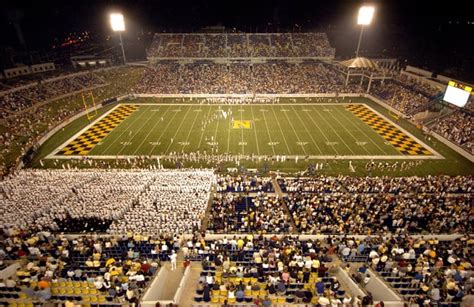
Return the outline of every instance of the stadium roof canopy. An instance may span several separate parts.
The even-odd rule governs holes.
[[[378,68],[378,64],[373,61],[367,58],[363,57],[356,57],[358,58],[348,59],[350,60],[341,61],[340,64],[346,67],[351,68]]]

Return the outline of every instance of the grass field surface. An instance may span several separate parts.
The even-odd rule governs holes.
[[[355,102],[363,104],[394,123],[403,131],[426,144],[444,159],[430,157],[417,160],[408,160],[411,165],[403,169],[399,168],[389,171],[377,168],[372,170],[367,170],[365,166],[373,157],[380,157],[384,163],[394,163],[405,157],[410,159],[417,158],[412,156],[402,154],[392,146],[386,144],[384,139],[367,124],[349,112],[341,103],[334,105],[335,98],[310,98],[297,99],[281,97],[280,102],[286,104],[292,104],[288,107],[278,104],[270,105],[275,108],[289,109],[294,108],[306,109],[311,105],[310,109],[318,107],[318,111],[323,110],[324,106],[330,104],[341,107],[338,112],[346,112],[345,117],[354,119],[351,125],[340,119],[344,130],[336,131],[342,136],[341,132],[351,127],[356,130],[354,124],[360,127],[365,127],[364,131],[370,132],[379,146],[384,145],[385,150],[391,149],[395,154],[388,156],[381,155],[379,150],[371,152],[372,156],[365,159],[354,159],[355,156],[347,156],[341,159],[335,159],[334,154],[336,148],[346,148],[345,153],[350,152],[341,141],[334,140],[342,144],[335,144],[324,147],[330,150],[327,160],[320,156],[319,160],[305,159],[301,158],[297,162],[293,159],[289,159],[283,162],[278,162],[275,158],[259,160],[251,159],[240,159],[238,164],[235,159],[218,163],[211,161],[183,162],[181,167],[215,168],[224,172],[229,169],[241,167],[245,169],[255,169],[262,173],[273,172],[281,172],[287,174],[298,174],[316,162],[323,163],[324,167],[317,174],[332,175],[371,176],[399,176],[448,174],[453,175],[473,175],[473,163],[463,157],[433,137],[429,137],[409,122],[403,119],[395,120],[387,109],[367,98],[357,98]],[[90,164],[80,156],[54,155],[85,131],[93,124],[99,122],[101,117],[108,114],[118,107],[120,103],[115,103],[99,109],[97,115],[91,121],[85,115],[66,125],[56,133],[47,139],[38,149],[31,164],[34,168],[65,168],[69,167],[78,168],[130,168],[137,167],[137,163],[129,163],[127,159],[111,159],[110,156],[103,159],[91,150],[92,155],[88,154],[84,157],[93,157],[97,163]],[[161,138],[166,142],[170,142],[170,135],[175,133],[187,109],[187,104],[194,103],[193,108],[206,109],[209,114],[209,109],[219,108],[215,105],[207,105],[203,99],[178,99],[169,97],[161,98],[148,97],[131,100],[124,103],[137,103],[140,107],[153,113],[158,111],[150,111],[170,104],[174,107],[182,109],[175,116],[176,121],[171,122],[166,133],[163,128],[161,131],[156,130],[148,136],[149,142],[156,142],[156,136],[159,137],[161,132],[169,135]],[[200,152],[211,150],[212,145],[206,143],[206,137],[214,136],[216,132],[227,141],[226,137],[223,132],[224,123],[231,125],[230,119],[225,120],[221,118],[210,122],[204,128],[205,135],[201,141],[201,147]],[[269,118],[274,118],[273,112],[265,112],[265,119],[270,127],[274,127],[274,133],[270,134],[273,142],[281,142],[273,147],[287,149],[279,128],[287,121],[285,114],[280,114],[281,120],[277,125],[274,119],[271,123]],[[247,136],[255,138],[256,131],[257,135],[256,139],[260,141],[258,149],[263,155],[263,140],[270,138],[266,132],[261,138],[257,130],[246,129],[226,129],[227,133],[240,138]],[[193,115],[198,116],[188,142],[194,144],[196,136],[200,137],[202,132],[200,127],[202,123],[199,119],[203,111],[194,112],[189,110],[186,121],[180,127],[192,126]],[[304,127],[308,128],[313,122],[303,112],[297,114],[296,119],[292,124],[296,131],[301,126],[304,133],[298,136],[302,141],[304,136],[309,137]],[[330,126],[325,129],[310,131],[311,136],[319,146],[320,142],[327,146],[324,135],[339,139]],[[318,112],[323,117],[318,124],[329,123],[335,129],[337,123],[329,114]],[[241,109],[249,108],[251,116],[253,110],[254,118],[263,118],[263,114],[258,116],[256,110],[264,106],[255,105],[243,105]],[[129,150],[133,152],[140,143],[117,146],[117,151]],[[153,126],[152,119],[147,123],[142,120],[147,114],[142,114],[135,124],[138,128],[139,124],[145,127]],[[146,159],[139,162],[139,167],[148,167],[157,163],[156,159]],[[165,168],[173,168],[177,167],[176,163],[172,160],[163,159],[161,162]],[[285,136],[286,140],[296,142],[291,126],[287,123],[289,132]],[[243,149],[246,155],[250,153],[251,139]],[[166,150],[166,147],[154,143],[154,151],[158,153],[158,149]],[[134,116],[139,116],[140,113],[134,113],[122,123],[131,122]],[[112,139],[114,133],[110,133],[110,139],[106,140],[109,135],[103,138],[102,143],[106,141],[117,142]],[[183,148],[174,144],[169,151],[179,151]],[[339,102],[350,103],[355,101],[347,98],[338,100]],[[354,141],[348,133],[344,138],[344,142]],[[256,120],[253,128],[262,126],[262,122]],[[220,144],[218,149],[219,154],[227,145]],[[238,154],[242,149],[242,145],[234,147]],[[167,127],[162,123],[157,122],[155,127]],[[302,150],[300,145],[295,144],[294,150]],[[169,109],[167,118],[171,118],[173,112]],[[355,170],[348,167],[350,159]],[[273,151],[270,147],[265,150],[273,155]],[[233,105],[232,108],[240,109],[241,105]],[[308,148],[316,148],[316,154],[320,154],[315,145]],[[121,124],[113,129],[123,129]],[[131,132],[136,133],[140,131],[135,128]],[[239,119],[237,115],[233,112],[234,119]],[[358,150],[365,151],[356,144]],[[255,155],[259,154],[255,145]],[[151,140],[151,135],[155,135],[155,139]],[[223,106],[224,111],[229,106]],[[187,134],[182,134],[186,140]],[[185,151],[189,145],[184,145]],[[174,142],[178,142],[176,136]],[[129,140],[121,140],[125,143]],[[242,115],[247,114],[245,110]],[[158,121],[162,119],[160,115]],[[279,137],[280,141],[275,139]],[[125,134],[121,137],[125,138]],[[147,146],[144,142],[143,146]]]
[[[110,111],[90,126],[85,128],[60,146],[52,157],[65,157],[86,156],[108,158],[138,156],[165,156],[175,153],[203,152],[217,154],[271,156],[280,155],[328,159],[332,157],[361,159],[380,158],[429,158],[434,156],[434,151],[424,155],[407,155],[402,152],[349,110],[347,104],[289,104],[267,105],[237,105],[133,104],[133,110],[127,110],[126,114],[115,115],[120,109]],[[83,140],[76,139],[85,134],[90,136]],[[74,145],[70,149],[61,151],[71,143]],[[120,104],[117,108],[125,106]]]

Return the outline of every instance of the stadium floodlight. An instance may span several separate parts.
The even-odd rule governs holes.
[[[360,6],[358,17],[358,25],[370,25],[371,22],[374,14],[375,8],[372,6],[362,6],[361,8]]]
[[[125,65],[126,63],[126,59],[125,55],[123,42],[121,33],[126,30],[125,29],[125,25],[124,18],[123,14],[119,13],[114,13],[110,14],[110,22],[112,30],[119,33],[120,43],[123,57],[123,61]]]
[[[358,57],[359,53],[360,46],[362,38],[364,26],[369,25],[370,25],[374,15],[375,9],[373,6],[363,6],[359,8],[358,19],[358,25],[361,25],[361,27],[358,44],[356,53],[356,57]]]

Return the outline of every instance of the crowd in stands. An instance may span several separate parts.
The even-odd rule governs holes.
[[[217,179],[216,191],[219,192],[273,192],[273,186],[270,178],[267,178],[254,175],[255,176],[245,175],[228,175],[226,176],[219,176]]]
[[[436,121],[429,127],[433,130],[438,133],[445,138],[457,144],[465,149],[472,154],[474,154],[474,135],[473,118],[471,114],[467,111],[456,110],[451,114]]]
[[[379,234],[388,232],[395,233],[463,233],[472,231],[472,226],[469,217],[470,210],[469,205],[472,201],[472,196],[457,196],[424,195],[412,196],[390,196],[382,194],[355,194],[336,193],[317,195],[310,193],[296,193],[288,196],[288,207],[293,217],[296,226],[301,233],[315,234],[319,233],[334,234],[375,233]]]
[[[171,253],[179,248],[178,238],[170,236],[156,236],[152,237],[134,234],[104,237],[99,237],[95,234],[71,238],[63,235],[55,235],[48,231],[32,232],[10,228],[2,228],[0,251],[0,257],[2,261],[16,262],[19,266],[14,274],[6,280],[0,280],[0,300],[10,299],[39,303],[68,304],[105,304],[117,303],[129,305],[136,305],[146,286],[161,265],[161,261],[168,260]]]
[[[69,97],[63,98],[33,110],[29,110],[21,115],[7,112],[2,113],[9,118],[0,119],[0,176],[5,175],[9,170],[18,165],[20,157],[41,138],[43,134],[84,109],[84,104],[80,95],[76,95]],[[135,68],[117,68],[94,73],[91,78],[83,76],[79,79],[88,82],[84,86],[92,85],[93,80],[99,78],[101,83],[106,83],[110,85],[93,90],[93,94],[96,100],[96,104],[104,99],[129,93],[131,85],[141,74],[142,70]],[[92,101],[88,97],[87,105],[92,105]],[[0,112],[2,112],[3,105],[0,103]],[[17,98],[19,101],[23,101],[21,97]],[[12,106],[9,102],[8,106]]]
[[[211,211],[213,214],[209,216],[207,231],[214,233],[242,233],[259,231],[263,233],[287,233],[292,231],[290,217],[283,204],[284,199],[273,196],[268,196],[258,191],[256,196],[252,197],[242,196],[231,193],[219,193],[214,196],[211,205]]]
[[[24,170],[10,176],[0,183],[0,196],[2,201],[0,225],[18,228],[26,227],[39,230],[66,231],[61,225],[90,224],[88,231],[116,233],[132,232],[156,234],[167,233],[191,233],[200,227],[209,196],[210,186],[215,179],[211,171],[113,171],[98,170],[84,171],[60,170]]]
[[[470,215],[473,181],[472,177],[429,176],[425,177],[366,177],[362,178],[345,176],[333,177],[319,176],[321,177],[279,180],[282,191],[288,193],[286,197],[278,197],[263,193],[261,188],[254,190],[255,184],[249,181],[238,180],[236,184],[220,185],[213,199],[211,209],[214,214],[209,217],[208,232],[213,233],[237,233],[242,232],[287,233],[292,231],[292,220],[298,232],[308,234],[316,234],[401,233],[464,233],[472,231]],[[228,178],[219,178],[218,182],[230,182]],[[257,195],[248,195],[253,191]]]
[[[408,177],[393,178],[389,177],[365,177],[361,178],[344,176],[334,177],[320,177],[313,178],[280,180],[282,190],[288,192],[287,205],[299,232],[311,234],[324,233],[331,234],[354,233],[453,233],[458,232],[463,233],[473,231],[469,216],[473,182],[472,177],[450,177],[446,176]]]
[[[47,80],[16,89],[8,90],[0,93],[0,118],[4,118],[16,112],[30,107],[37,103],[52,99],[56,97],[104,84],[103,80],[93,73],[88,73],[84,74],[74,75],[52,80],[51,81]]]
[[[400,83],[395,81],[390,80],[383,83],[374,84],[371,90],[371,93],[387,102],[391,106],[405,114],[412,114],[412,113],[428,103],[431,99],[420,92],[412,90]]]
[[[335,54],[335,49],[331,47],[325,33],[281,33],[267,34],[263,33],[255,34],[236,33],[208,34],[166,34],[156,33],[148,50],[148,57],[173,58],[185,57],[206,58],[231,57],[317,57],[332,58]]]
[[[216,177],[212,171],[200,170],[166,171],[131,170],[127,171],[94,170],[85,171],[63,170],[24,170],[10,176],[0,183],[0,226],[3,230],[0,246],[0,261],[14,261],[24,259],[14,277],[0,282],[0,296],[3,282],[8,298],[40,301],[109,302],[133,303],[137,301],[147,283],[163,262],[180,247],[178,235],[194,233],[193,238],[185,242],[182,251],[185,258],[202,261],[203,271],[197,283],[196,302],[298,303],[351,306],[371,299],[351,295],[336,278],[336,273],[342,265],[333,257],[339,254],[342,260],[362,262],[362,266],[353,277],[364,286],[369,266],[406,299],[414,304],[421,302],[458,304],[472,289],[472,238],[466,237],[451,242],[421,237],[411,238],[407,233],[472,233],[471,209],[473,178],[440,176],[390,178],[386,177],[360,178],[346,176],[278,179],[280,189],[286,194],[282,197],[276,194],[269,178],[246,175]],[[207,218],[207,233],[230,234],[219,240],[207,240],[204,232],[199,233],[213,184],[215,188]],[[287,234],[317,234],[322,233],[344,235],[323,240],[301,240],[294,236],[275,237],[277,233]],[[94,233],[72,238],[59,233]],[[349,237],[351,234],[373,234],[365,239]],[[112,233],[110,237],[97,237],[100,232]],[[242,237],[231,233],[245,233]]]
[[[237,64],[218,64],[208,61],[199,61],[189,64],[179,64],[175,62],[160,62],[146,69],[142,79],[133,91],[137,93],[166,94],[189,94],[194,93],[225,94],[252,94],[335,93],[358,93],[366,91],[358,84],[349,83],[346,87],[344,74],[336,65],[315,61],[306,61],[298,64],[281,61],[275,61],[262,64],[241,63]],[[424,106],[439,93],[437,89],[396,75],[393,80],[387,80],[383,82],[374,82],[370,93],[384,100],[391,106],[405,114],[410,114]]]
[[[145,72],[142,79],[133,91],[137,93],[166,94],[183,94],[198,93],[221,94],[248,94],[259,93],[263,94],[308,93],[360,92],[362,90],[356,85],[344,86],[344,76],[331,65],[320,62],[306,62],[299,64],[295,64],[280,61],[270,64],[222,64],[197,62],[192,64],[181,65],[177,63],[158,63],[148,68]]]
[[[338,267],[331,263],[336,250],[334,246],[326,245],[323,241],[315,240],[301,241],[294,237],[268,237],[249,235],[243,237],[225,237],[219,240],[207,241],[203,238],[195,238],[187,242],[187,253],[193,258],[202,260],[203,271],[198,281],[196,302],[229,303],[244,302],[267,306],[272,306],[278,304],[307,303],[338,306],[353,306],[354,300],[360,302],[360,298],[350,296],[343,288],[335,275]]]
[[[417,306],[439,306],[443,304],[453,304],[458,306],[466,295],[471,294],[473,283],[472,248],[474,244],[472,237],[467,236],[451,241],[441,241],[437,239],[419,238],[412,238],[403,236],[393,237],[381,237],[367,237],[363,240],[347,237],[343,239],[336,239],[333,243],[337,245],[339,255],[346,261],[360,261],[365,263],[358,271],[364,275],[369,266],[379,274],[396,290],[403,296],[405,300]],[[355,276],[360,281],[364,276]]]

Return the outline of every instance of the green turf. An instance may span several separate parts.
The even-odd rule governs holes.
[[[219,106],[202,104],[195,98],[193,106],[185,105],[190,100],[170,99],[140,98],[126,103],[146,103],[117,127],[91,151],[89,155],[163,155],[172,152],[210,152],[217,147],[217,153],[268,155],[332,156],[327,159],[317,160],[306,160],[279,162],[272,160],[241,160],[239,164],[245,168],[252,168],[295,173],[306,169],[308,165],[317,161],[324,164],[324,168],[317,173],[328,175],[348,174],[353,175],[387,175],[472,174],[472,163],[436,140],[427,140],[422,132],[411,124],[403,120],[397,121],[398,125],[405,129],[440,153],[445,159],[410,162],[411,166],[403,170],[379,170],[367,171],[364,167],[368,160],[352,160],[357,172],[350,172],[347,160],[335,160],[330,158],[335,155],[362,155],[402,155],[391,145],[387,145],[382,137],[341,105],[327,105],[317,104],[321,99],[300,99],[295,102],[308,104],[278,105],[245,105],[221,106],[224,111],[232,110],[234,120],[249,120],[253,123],[251,129],[231,129],[231,118],[211,120],[203,129],[203,121],[217,113]],[[40,168],[39,161],[69,139],[88,123],[87,118],[82,118],[67,126],[47,141],[40,149],[32,166]],[[217,167],[222,170],[238,165],[233,161],[218,164],[200,162],[196,163],[184,162],[183,167]],[[87,163],[77,160],[67,161],[43,160],[45,167],[60,167],[64,162],[80,168],[90,167]],[[387,110],[368,99],[358,98],[353,102],[363,102],[392,120]],[[110,160],[99,160],[104,167],[130,167],[122,160]],[[157,162],[144,160],[139,163],[140,168]],[[175,162],[163,160],[164,167],[175,167]],[[283,97],[280,102],[292,102]],[[334,102],[334,98],[328,98],[326,102]],[[174,101],[174,105],[162,105]],[[103,108],[100,113],[109,110]],[[395,160],[386,160],[391,164]]]
[[[96,146],[88,154],[92,156],[117,156],[168,155],[173,152],[211,152],[214,147],[214,153],[220,154],[227,153],[235,155],[344,156],[375,156],[402,155],[392,145],[386,144],[384,139],[342,105],[323,105],[307,104],[305,105],[242,105],[238,106],[194,105],[140,105],[139,109],[127,118]],[[251,128],[232,128],[232,122],[238,120],[251,122]],[[223,111],[232,114],[225,118],[219,115]]]

